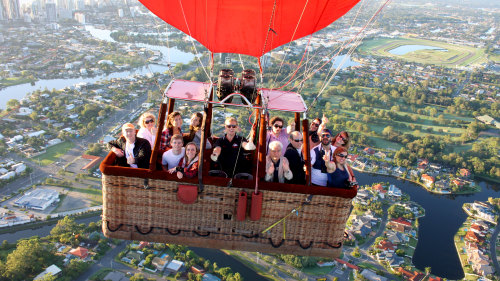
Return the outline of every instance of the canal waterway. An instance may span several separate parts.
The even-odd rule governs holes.
[[[442,48],[433,46],[423,45],[403,45],[396,48],[389,50],[389,53],[397,55],[403,55],[408,53],[411,52],[419,50],[430,50],[445,51],[449,51],[446,49]]]
[[[115,72],[105,75],[101,75],[93,77],[83,77],[63,79],[45,79],[36,81],[35,84],[27,83],[8,87],[0,90],[0,109],[5,109],[8,100],[13,99],[21,100],[29,94],[37,90],[44,90],[46,89],[51,90],[55,89],[58,90],[81,83],[95,83],[99,81],[109,80],[115,78],[124,78],[139,75],[141,76],[153,73],[162,73],[168,70],[168,66],[153,64],[128,71]]]
[[[418,243],[413,258],[413,262],[416,267],[423,271],[427,267],[431,267],[432,273],[443,278],[454,279],[459,279],[464,277],[464,275],[454,243],[453,237],[467,217],[462,208],[463,203],[471,203],[476,200],[481,201],[486,201],[489,197],[500,198],[500,186],[484,182],[480,182],[481,192],[468,195],[441,195],[430,193],[420,186],[411,182],[405,181],[389,176],[376,175],[361,173],[357,173],[358,182],[363,185],[379,182],[388,182],[395,185],[410,196],[411,200],[419,204],[424,208],[426,213],[425,217],[419,219],[418,238]]]

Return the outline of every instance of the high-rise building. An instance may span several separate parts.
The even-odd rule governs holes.
[[[48,22],[55,22],[57,21],[56,4],[54,3],[46,3],[45,7],[46,11],[47,19]]]
[[[2,15],[2,19],[7,20],[16,20],[21,18],[19,0],[0,0],[0,12]]]

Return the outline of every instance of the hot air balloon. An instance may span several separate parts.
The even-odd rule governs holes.
[[[160,130],[158,132],[150,161],[150,169],[143,169],[114,166],[115,153],[109,153],[100,166],[103,176],[103,232],[108,237],[123,239],[173,243],[201,247],[328,257],[338,257],[342,250],[345,225],[350,212],[352,198],[357,194],[357,186],[341,189],[311,186],[311,168],[308,139],[308,120],[299,118],[308,108],[299,93],[259,87],[255,81],[256,72],[250,69],[242,74],[238,83],[234,83],[234,73],[227,69],[223,69],[216,83],[179,80],[173,80],[166,89],[159,114],[159,128],[163,127],[166,114],[173,112],[176,100],[187,100],[201,103],[205,106],[200,147],[204,147],[210,132],[213,105],[244,106],[253,110],[257,118],[252,132],[257,148],[249,157],[252,173],[244,177],[220,178],[210,168],[211,149],[201,149],[199,156],[199,170],[197,178],[180,180],[158,168]],[[213,53],[235,53],[258,57],[282,45],[315,32],[327,26],[351,9],[359,0],[353,0],[244,1],[214,1],[210,0],[164,1],[141,0],[148,9],[166,22],[194,38]],[[293,112],[295,116],[295,129],[303,131],[303,153],[306,163],[306,185],[264,182],[266,154],[267,111]],[[233,97],[241,97],[242,104],[231,103]]]

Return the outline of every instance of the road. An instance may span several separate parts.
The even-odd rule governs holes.
[[[498,235],[500,231],[500,223],[497,223],[496,227],[493,234],[492,235],[490,241],[490,251],[491,255],[490,255],[493,262],[493,265],[497,274],[500,274],[500,267],[497,259],[496,250],[496,243]]]

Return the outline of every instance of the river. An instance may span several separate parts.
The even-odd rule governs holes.
[[[357,178],[359,183],[363,185],[378,182],[388,182],[395,185],[410,196],[411,200],[419,204],[424,208],[426,213],[425,217],[419,219],[418,238],[418,243],[413,258],[414,265],[423,272],[427,266],[432,268],[432,273],[438,276],[450,279],[459,279],[464,277],[464,273],[461,266],[457,251],[454,245],[453,237],[467,217],[466,213],[462,209],[463,203],[471,203],[476,200],[481,201],[485,201],[490,197],[500,198],[500,186],[482,182],[478,183],[482,188],[481,192],[468,195],[439,195],[428,192],[422,187],[411,182],[401,180],[390,176],[386,176],[358,173]]]

